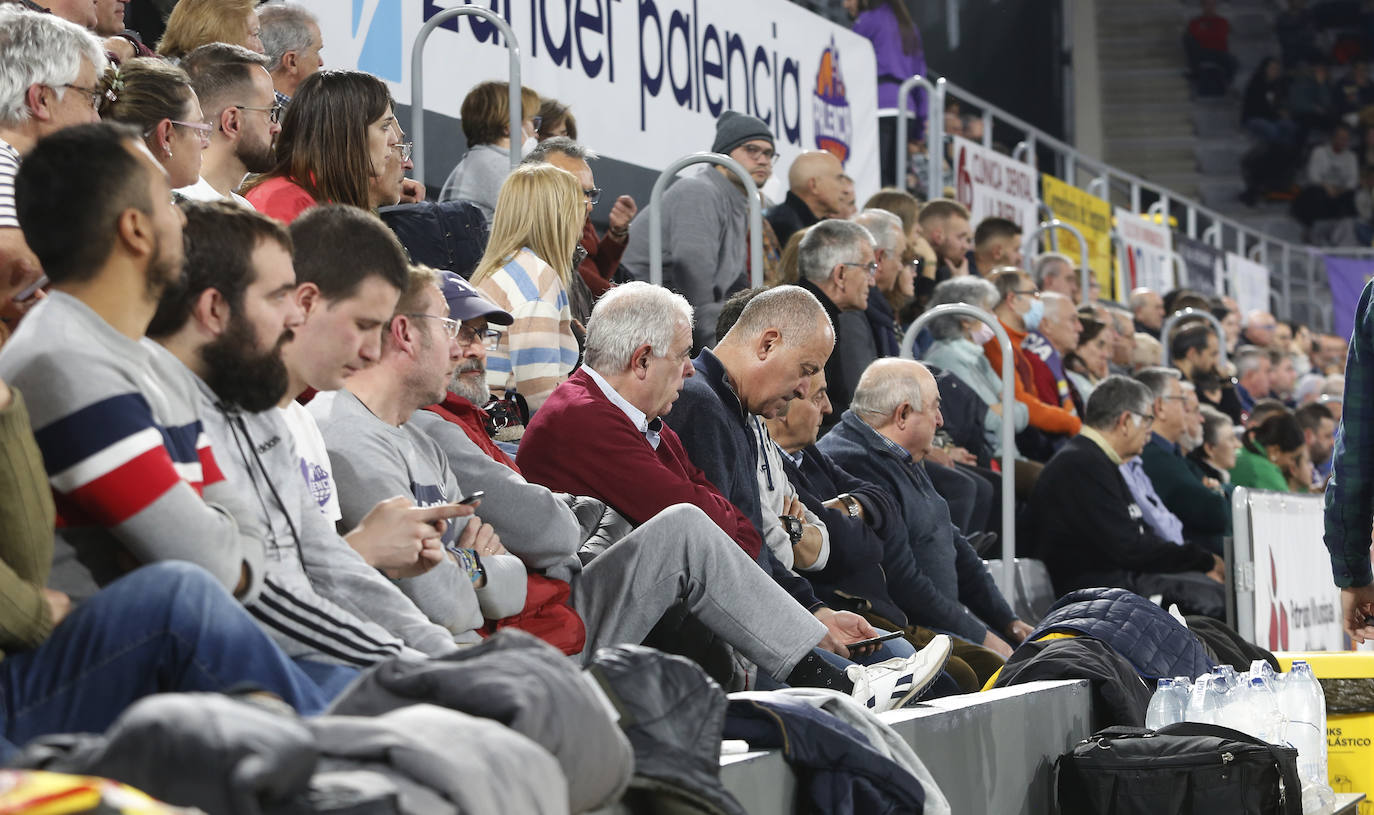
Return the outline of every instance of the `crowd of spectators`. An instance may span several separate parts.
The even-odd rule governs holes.
[[[691,657],[727,688],[828,687],[877,713],[922,697],[980,690],[1033,631],[1000,593],[982,559],[999,550],[1003,453],[1014,459],[1018,534],[1048,566],[1057,591],[1110,585],[1164,598],[1191,613],[1220,617],[1231,484],[1305,492],[1320,488],[1339,414],[1343,343],[1194,292],[1132,292],[1129,308],[1086,298],[1071,258],[1022,258],[1020,229],[1002,217],[975,222],[960,203],[886,188],[858,198],[833,154],[805,152],[792,163],[785,200],[764,203],[764,288],[751,289],[747,205],[770,178],[777,148],[766,123],[735,111],[720,115],[711,148],[743,164],[749,184],[713,166],[681,179],[662,198],[664,287],[648,284],[648,217],[621,195],[602,233],[589,220],[601,192],[569,107],[522,88],[522,134],[509,133],[506,84],[479,83],[461,104],[469,150],[445,182],[439,206],[477,214],[487,237],[473,268],[436,270],[416,263],[377,211],[405,203],[425,207],[386,83],[364,72],[321,69],[319,27],[298,9],[181,0],[156,54],[112,60],[94,22],[0,4],[0,315],[0,556],[7,603],[0,613],[0,678],[8,687],[0,753],[48,733],[102,730],[140,696],[167,690],[223,691],[250,682],[310,717],[378,664],[442,664],[506,627],[526,630],[585,665],[605,646],[642,643]],[[911,323],[930,306],[956,302],[980,317],[942,317],[914,334]],[[1159,337],[1166,314],[1190,306],[1218,318],[1189,317]],[[860,18],[902,5],[852,3]],[[1014,403],[1000,402],[1005,375],[1013,377]],[[1016,436],[1000,435],[1009,408]]]

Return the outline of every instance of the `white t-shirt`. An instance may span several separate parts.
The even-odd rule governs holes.
[[[252,204],[245,198],[231,191],[227,198],[220,193],[202,177],[198,179],[196,183],[192,185],[175,189],[176,193],[187,199],[204,202],[231,201],[249,210],[254,210]]]
[[[300,469],[312,496],[316,500],[323,515],[333,524],[342,518],[336,484],[326,446],[315,419],[305,407],[293,401],[285,408],[278,408],[294,438],[300,459]]]

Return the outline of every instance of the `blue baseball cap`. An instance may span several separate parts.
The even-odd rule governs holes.
[[[462,322],[484,316],[489,322],[501,325],[511,325],[514,317],[484,297],[478,290],[456,273],[441,269],[441,287],[449,308],[450,318]]]

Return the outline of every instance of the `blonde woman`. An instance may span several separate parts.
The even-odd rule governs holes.
[[[570,173],[550,164],[520,166],[511,172],[500,188],[486,251],[470,280],[486,297],[515,317],[496,348],[487,358],[488,384],[497,395],[515,389],[526,399],[532,411],[538,408],[558,384],[566,379],[578,362],[579,346],[573,331],[567,292],[585,216],[584,193],[578,180]]]
[[[179,60],[201,45],[218,42],[238,45],[260,54],[264,53],[256,10],[257,0],[179,0],[168,17],[165,31],[158,43],[158,54],[169,59]]]

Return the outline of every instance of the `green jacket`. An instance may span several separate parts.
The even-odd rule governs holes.
[[[15,389],[12,404],[0,411],[0,649],[25,650],[38,646],[48,635],[52,626],[47,604],[40,590],[47,582],[53,557],[55,512],[52,496],[42,458],[35,441],[21,394]]]
[[[1176,445],[1155,433],[1141,454],[1142,466],[1163,503],[1182,522],[1185,539],[1198,543],[1218,553],[1222,550],[1222,536],[1231,534],[1231,514],[1229,501],[1223,493],[1210,489],[1203,484],[1201,470],[1181,454]]]
[[[1242,487],[1283,492],[1289,492],[1288,484],[1280,468],[1261,453],[1255,453],[1243,446],[1238,453],[1236,463],[1230,472],[1232,483]]]

